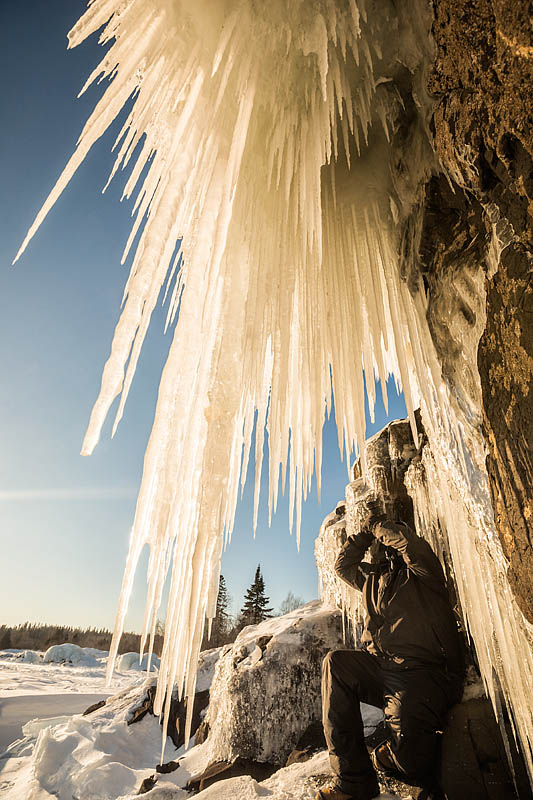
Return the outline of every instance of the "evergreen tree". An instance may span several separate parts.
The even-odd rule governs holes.
[[[11,629],[3,625],[0,628],[0,650],[8,649],[12,647],[11,636]]]
[[[232,625],[230,615],[228,610],[230,600],[224,577],[221,573],[219,580],[219,589],[217,598],[216,611],[215,617],[212,624],[212,632],[210,642],[210,647],[216,647],[228,642],[228,639]]]
[[[205,631],[201,649],[203,650],[220,646],[227,643],[231,640],[232,620],[229,611],[230,599],[225,580],[222,573],[219,578],[219,589],[217,598],[216,611],[215,616],[212,621],[210,638],[207,638],[207,630]]]
[[[241,629],[247,625],[256,624],[272,616],[273,609],[268,606],[270,599],[265,593],[265,589],[264,580],[260,570],[260,565],[258,565],[253,582],[245,595],[244,603],[239,616],[238,624]]]

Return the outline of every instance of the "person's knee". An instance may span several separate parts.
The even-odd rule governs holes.
[[[322,662],[322,675],[331,674],[334,670],[334,666],[336,658],[336,653],[339,651],[329,651],[324,658]]]
[[[324,658],[322,664],[322,673],[325,674],[338,675],[345,667],[347,658],[346,658],[348,651],[339,649],[335,650],[329,651]]]

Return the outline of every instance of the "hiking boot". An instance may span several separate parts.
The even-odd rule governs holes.
[[[326,787],[318,791],[315,797],[315,800],[372,800],[379,797],[379,791],[374,795],[371,798],[367,796],[356,796],[346,793],[334,786],[330,787]]]
[[[376,770],[395,777],[404,777],[404,773],[401,772],[399,768],[390,746],[390,742],[385,741],[373,749],[370,753],[371,762]]]
[[[415,789],[412,793],[413,800],[445,800],[445,796],[440,787],[437,777],[433,775],[426,775],[423,779],[408,775],[403,771],[399,767],[390,746],[390,742],[384,742],[373,749],[370,753],[371,761],[376,771],[387,777],[394,779]]]

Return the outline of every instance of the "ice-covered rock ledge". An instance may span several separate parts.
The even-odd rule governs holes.
[[[342,619],[339,611],[317,601],[313,601],[293,612],[244,629],[219,660],[211,689],[211,698],[206,720],[209,727],[210,752],[213,761],[223,760],[230,761],[237,756],[281,766],[309,724],[321,716],[320,693],[321,663],[328,650],[343,647]]]

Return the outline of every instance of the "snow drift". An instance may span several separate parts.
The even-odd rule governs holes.
[[[160,663],[159,659],[156,655],[152,654],[151,659],[149,664],[148,654],[144,654],[141,658],[138,652],[128,652],[120,655],[117,662],[117,669],[121,672],[130,670],[143,671],[148,670],[149,666],[152,671],[159,668]]]
[[[107,653],[88,648],[83,648],[75,644],[66,643],[64,644],[51,646],[44,654],[43,659],[43,664],[54,663],[66,663],[80,666],[93,667],[101,666],[95,655],[105,656]]]

